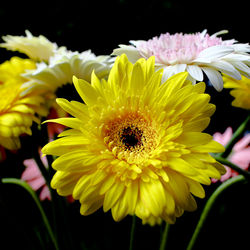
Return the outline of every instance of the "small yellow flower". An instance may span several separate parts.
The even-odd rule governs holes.
[[[192,211],[197,208],[193,195],[201,198],[205,195],[201,184],[210,185],[210,177],[219,179],[225,169],[211,157],[209,152],[220,152],[224,150],[223,146],[213,140],[212,136],[201,132],[206,128],[215,109],[215,105],[209,104],[210,96],[204,93],[205,83],[199,83],[195,85],[186,80],[187,73],[177,74],[161,85],[162,71],[155,72],[154,57],[138,60],[134,65],[128,61],[126,55],[117,58],[107,81],[102,78],[101,82],[93,72],[91,83],[76,78],[72,81],[85,104],[58,98],[57,103],[74,117],[54,119],[49,121],[65,125],[70,128],[61,133],[58,139],[46,145],[42,150],[43,154],[51,154],[59,157],[53,162],[52,167],[57,171],[52,180],[51,185],[61,195],[73,195],[73,198],[79,200],[81,204],[80,212],[84,215],[90,214],[103,206],[104,212],[111,210],[114,220],[119,221],[127,215],[135,215],[151,225],[159,223],[162,219],[172,224],[185,210]]]
[[[25,54],[31,59],[38,61],[48,61],[50,57],[54,55],[54,51],[58,48],[56,44],[51,42],[45,37],[41,35],[38,37],[33,36],[27,29],[25,32],[27,37],[23,36],[14,36],[10,35],[4,36],[2,37],[5,42],[5,43],[0,44],[0,46],[13,51],[18,51]]]
[[[33,121],[40,122],[36,114],[41,115],[46,115],[47,113],[46,109],[40,105],[44,102],[43,98],[39,96],[34,93],[31,93],[28,95],[23,94],[22,84],[27,80],[20,75],[27,70],[31,70],[35,68],[35,63],[28,59],[22,59],[14,56],[11,60],[5,62],[0,65],[0,134],[0,145],[6,148],[11,150],[20,148],[20,143],[19,136],[22,134],[31,134],[31,126]]]
[[[224,88],[227,88],[234,89],[230,91],[230,94],[235,98],[232,103],[232,107],[233,106],[245,109],[250,109],[250,79],[244,76],[243,75],[241,80],[237,80],[225,75],[224,75],[223,79],[225,83],[224,84]]]

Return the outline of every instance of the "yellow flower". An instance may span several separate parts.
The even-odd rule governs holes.
[[[230,77],[226,75],[223,76],[224,84],[224,88],[230,88],[234,89],[230,91],[230,94],[235,98],[232,103],[232,107],[233,106],[245,109],[250,109],[250,79],[244,76],[243,75],[241,80],[237,80]]]
[[[44,102],[43,98],[39,96],[34,93],[30,93],[27,95],[23,94],[22,84],[27,80],[20,75],[27,70],[31,70],[35,68],[35,63],[28,59],[23,59],[16,57],[12,57],[10,61],[6,61],[0,65],[0,135],[0,145],[11,150],[20,148],[20,143],[19,136],[22,134],[31,134],[31,126],[33,121],[39,122],[38,117],[34,114],[42,115],[46,115],[47,113],[46,109],[40,105]]]
[[[2,48],[3,47],[9,50],[16,51],[18,51],[25,54],[31,59],[39,61],[48,61],[50,57],[54,55],[54,51],[58,48],[56,44],[51,42],[45,37],[41,35],[38,37],[33,36],[27,29],[25,32],[27,37],[23,36],[14,36],[10,35],[4,36],[2,37],[5,42],[5,43],[0,44]]]
[[[134,215],[153,225],[162,219],[170,223],[174,223],[176,217],[180,216],[184,210],[191,211],[196,209],[196,202],[192,195],[202,198],[205,194],[201,184],[210,184],[210,177],[219,178],[225,169],[211,157],[209,152],[220,152],[224,150],[223,146],[213,140],[212,136],[201,132],[209,124],[210,118],[215,109],[214,105],[209,103],[210,95],[204,94],[205,84],[201,83],[193,86],[191,82],[186,81],[187,73],[181,73],[172,77],[166,82],[161,85],[162,71],[154,71],[154,57],[147,59],[139,59],[134,65],[128,61],[126,55],[118,57],[110,73],[108,80],[99,80],[93,72],[91,83],[76,78],[72,81],[85,104],[58,98],[57,103],[74,117],[49,120],[71,128],[59,134],[60,138],[46,145],[42,150],[43,154],[51,154],[59,157],[53,162],[52,167],[57,171],[52,180],[51,187],[57,189],[59,194],[65,196],[70,194],[81,203],[80,213],[84,215],[91,214],[102,206],[105,212],[111,209],[114,220],[119,221],[127,215]]]

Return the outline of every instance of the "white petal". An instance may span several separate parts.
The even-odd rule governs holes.
[[[217,60],[215,59],[220,58],[229,54],[235,51],[234,50],[232,47],[220,45],[215,46],[209,47],[199,53],[199,55],[197,59],[202,58],[208,58],[212,60]]]
[[[232,62],[233,66],[238,69],[241,73],[242,74],[249,78],[250,78],[250,69],[247,65],[242,62]]]
[[[205,37],[206,33],[207,33],[207,29],[204,29],[201,33],[200,35],[202,38]]]
[[[143,43],[147,42],[143,40],[131,40],[128,42],[136,47],[142,43]]]
[[[161,82],[163,83],[164,82],[170,77],[174,75],[176,70],[175,67],[176,69],[175,65],[171,66],[168,66],[164,68],[163,74]]]
[[[187,80],[191,81],[193,85],[196,84],[196,79],[195,79],[189,74],[187,78]]]
[[[194,63],[198,65],[205,64],[207,64],[211,63],[211,59],[209,58],[204,58],[198,57],[198,58],[192,61],[191,63]]]
[[[231,64],[226,61],[220,60],[221,61],[213,62],[211,65],[211,67],[213,67],[226,74],[230,76],[235,79],[239,80],[241,79],[241,75],[240,74]]]
[[[211,83],[217,91],[221,91],[223,88],[223,80],[221,74],[217,71],[207,67],[202,67],[202,69],[207,76]]]
[[[175,74],[182,72],[185,72],[185,70],[187,66],[186,64],[176,64],[175,67]]]
[[[248,44],[234,44],[230,46],[235,50],[235,52],[243,53],[250,52],[250,45]]]
[[[129,60],[133,63],[135,63],[140,57],[141,59],[141,56],[139,52],[135,47],[126,45],[119,45],[120,48],[114,49],[112,54],[110,55],[118,55],[118,56],[124,53],[126,54]]]
[[[203,79],[203,73],[199,66],[195,65],[188,65],[187,68],[188,73],[192,76],[192,78],[196,79],[198,81],[202,81]]]
[[[223,56],[223,60],[225,60],[229,62],[232,61],[237,61],[250,62],[250,55],[245,54],[241,54],[233,53],[228,55],[224,57]]]

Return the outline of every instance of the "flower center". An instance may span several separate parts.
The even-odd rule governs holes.
[[[123,116],[107,121],[103,129],[104,142],[105,142],[107,146],[113,153],[116,157],[120,159],[125,160],[130,163],[136,163],[140,162],[149,157],[152,152],[156,147],[158,143],[158,137],[157,130],[155,125],[150,119],[146,119],[145,117],[136,113],[130,114],[124,114]]]
[[[129,150],[137,146],[142,144],[142,131],[141,131],[136,127],[137,128],[126,127],[128,128],[124,128],[121,135],[121,140],[127,149]]]

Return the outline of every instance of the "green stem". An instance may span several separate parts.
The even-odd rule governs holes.
[[[166,224],[163,232],[160,246],[159,250],[165,250],[166,248],[167,241],[168,237],[169,230],[170,228],[170,224],[166,222]]]
[[[134,241],[135,232],[136,222],[136,218],[135,214],[132,218],[132,222],[130,234],[130,241],[129,250],[132,250],[133,249]]]
[[[55,237],[58,241],[58,227],[57,218],[58,216],[56,211],[57,201],[58,203],[57,195],[54,189],[53,191],[50,185],[50,177],[52,174],[52,172],[51,165],[49,165],[48,169],[45,167],[42,161],[38,152],[39,151],[35,151],[34,154],[34,159],[36,162],[39,168],[39,169],[43,176],[45,180],[47,186],[50,192],[51,202],[52,211],[53,217],[53,226],[55,234]],[[48,164],[50,164],[50,161],[48,161]],[[61,208],[60,209],[61,211]]]
[[[13,178],[2,178],[2,183],[15,184],[20,186],[24,188],[31,196],[35,202],[39,210],[42,217],[42,219],[50,237],[53,243],[56,250],[59,250],[58,244],[55,238],[49,222],[47,217],[36,194],[32,189],[26,182],[19,179]]]
[[[190,241],[188,245],[187,250],[189,250],[193,249],[193,247],[207,218],[209,213],[210,212],[212,207],[219,196],[228,188],[233,185],[237,183],[242,183],[246,180],[244,176],[240,175],[239,176],[229,179],[220,185],[214,192],[211,196],[206,203],[194,232]]]
[[[40,171],[44,178],[48,187],[50,190],[51,192],[50,183],[50,179],[49,172],[44,165],[42,161],[38,152],[36,150],[34,153],[34,159],[38,166]]]
[[[227,166],[238,172],[239,174],[243,175],[246,179],[250,180],[250,172],[246,171],[235,164],[220,156],[214,156],[214,159],[222,164]]]
[[[241,124],[235,132],[232,137],[228,143],[225,148],[225,151],[222,153],[218,155],[224,158],[227,158],[231,152],[234,145],[242,136],[244,133],[250,119],[250,115],[248,115],[244,122]]]

